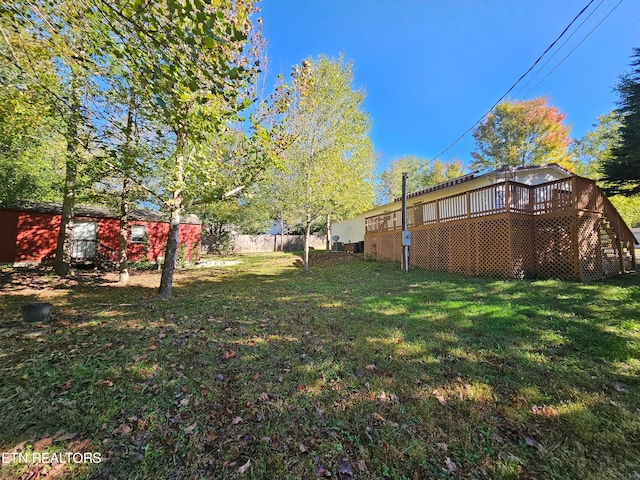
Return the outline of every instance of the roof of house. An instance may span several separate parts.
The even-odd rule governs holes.
[[[573,175],[573,173],[555,163],[550,164],[515,167],[504,167],[499,169],[495,169],[481,174],[477,171],[451,179],[445,181],[428,187],[423,188],[407,194],[408,199],[416,197],[421,195],[464,183],[477,178],[494,175],[497,176],[529,171],[546,168],[551,168],[567,175]],[[393,199],[392,203],[402,201],[402,196]]]
[[[26,201],[7,206],[0,206],[0,209],[42,213],[61,214],[62,210],[62,204],[58,202],[43,202]],[[106,218],[118,218],[121,216],[111,208],[100,206],[75,205],[75,217]],[[151,222],[166,223],[170,222],[170,217],[166,212],[156,211],[145,209],[134,209],[129,214],[130,220]],[[190,214],[181,216],[181,224],[201,224],[200,220],[196,215]]]

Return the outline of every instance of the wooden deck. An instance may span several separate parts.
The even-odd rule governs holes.
[[[603,192],[594,181],[578,176],[532,186],[510,181],[411,206],[407,210],[407,223],[412,235],[410,251],[410,264],[422,268],[505,278],[559,278],[589,280],[608,277],[636,268],[634,235]],[[365,218],[365,252],[380,260],[400,261],[401,249],[401,210]]]

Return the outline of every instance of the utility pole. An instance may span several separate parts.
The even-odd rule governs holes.
[[[409,262],[408,254],[410,242],[410,233],[407,227],[407,207],[406,203],[407,197],[407,183],[408,173],[403,171],[402,180],[402,252],[401,267],[404,272],[408,272],[409,266],[408,262]]]

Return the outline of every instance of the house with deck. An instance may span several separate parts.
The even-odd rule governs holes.
[[[635,247],[637,239],[595,181],[575,175],[555,164],[501,169],[481,174],[473,173],[407,194],[407,226],[410,233],[409,264],[419,268],[509,279],[518,278],[553,278],[587,280],[606,278],[636,268]],[[401,261],[402,223],[401,198],[349,220],[333,225],[332,232],[345,242],[364,241],[364,253],[375,260]]]

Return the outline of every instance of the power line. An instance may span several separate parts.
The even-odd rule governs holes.
[[[600,2],[571,34],[545,62],[546,63],[542,64],[536,73],[528,79],[526,83],[520,87],[520,89],[513,95],[517,97],[520,92],[537,76],[562,49],[570,40],[584,25],[588,21],[604,2],[606,0],[601,0]]]
[[[609,12],[584,38],[562,59],[548,74],[524,96],[527,97],[542,83],[572,54],[602,23],[613,13],[624,0],[620,0]]]
[[[595,0],[590,0],[587,4],[574,18],[562,32],[545,50],[525,73],[508,89],[506,93],[499,98],[490,109],[450,145],[437,155],[434,160],[438,158],[449,150],[463,138],[491,112],[523,79],[526,75],[530,73],[540,61],[548,52],[564,35],[567,31]]]

